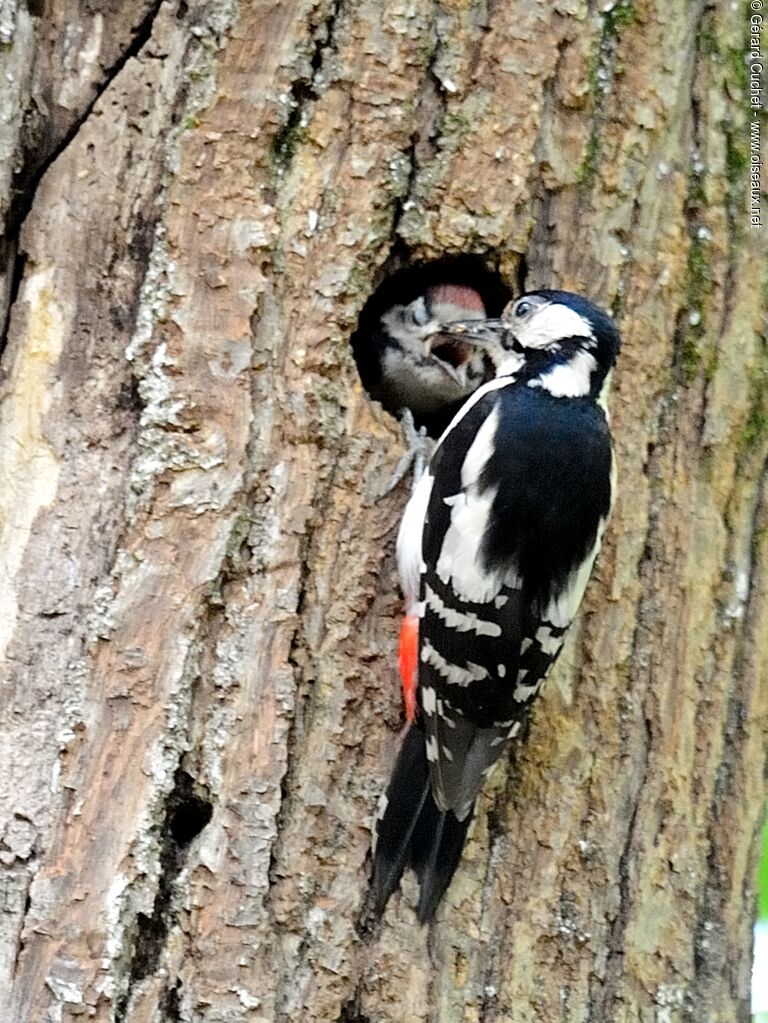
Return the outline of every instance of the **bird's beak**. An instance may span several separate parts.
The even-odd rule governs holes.
[[[466,342],[462,335],[449,335],[441,326],[440,330],[428,336],[424,342],[426,354],[430,356],[437,366],[463,388],[467,386],[467,363],[473,358],[475,346]]]
[[[448,342],[461,343],[472,348],[478,348],[487,352],[496,352],[508,346],[504,343],[509,337],[509,324],[501,318],[488,319],[455,321],[441,325],[441,334]]]

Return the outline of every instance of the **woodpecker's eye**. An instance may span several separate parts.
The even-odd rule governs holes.
[[[416,326],[424,326],[430,321],[430,314],[423,296],[421,296],[410,304],[408,308],[411,320]]]
[[[526,300],[520,300],[514,308],[514,314],[516,318],[521,318],[529,314],[533,307],[532,303]]]

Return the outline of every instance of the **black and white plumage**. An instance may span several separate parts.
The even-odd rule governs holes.
[[[398,557],[404,593],[418,612],[418,718],[408,731],[379,814],[372,886],[375,905],[381,912],[408,865],[420,876],[419,918],[430,919],[456,868],[478,793],[491,769],[518,731],[557,656],[584,593],[613,502],[613,448],[603,404],[604,391],[619,348],[619,334],[608,316],[582,297],[566,292],[537,290],[509,305],[501,319],[455,326],[477,344],[489,344],[497,374],[470,397],[439,440],[429,466],[405,510],[398,541]]]

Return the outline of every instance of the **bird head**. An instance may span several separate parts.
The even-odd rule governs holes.
[[[615,362],[620,345],[620,334],[608,314],[579,294],[556,290],[540,290],[527,293],[508,304],[499,319],[457,321],[446,325],[444,332],[458,336],[468,344],[484,349],[493,361],[497,376],[515,374],[559,396],[574,397],[588,394],[596,398]]]
[[[458,334],[443,330],[445,324],[451,321],[470,323],[484,320],[486,310],[480,294],[471,287],[455,284],[439,284],[428,288],[423,294],[407,304],[391,306],[381,318],[381,324],[409,361],[411,372],[423,377],[423,383],[435,401],[448,402],[467,396],[485,379],[494,375],[484,355],[485,348]]]

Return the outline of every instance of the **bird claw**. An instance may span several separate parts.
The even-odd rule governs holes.
[[[405,452],[400,458],[394,471],[387,484],[378,499],[381,499],[394,490],[405,477],[413,466],[414,479],[413,488],[417,484],[424,472],[431,456],[434,446],[434,440],[428,436],[424,426],[417,429],[414,422],[413,414],[410,409],[404,408],[401,412],[400,419],[407,448]]]

